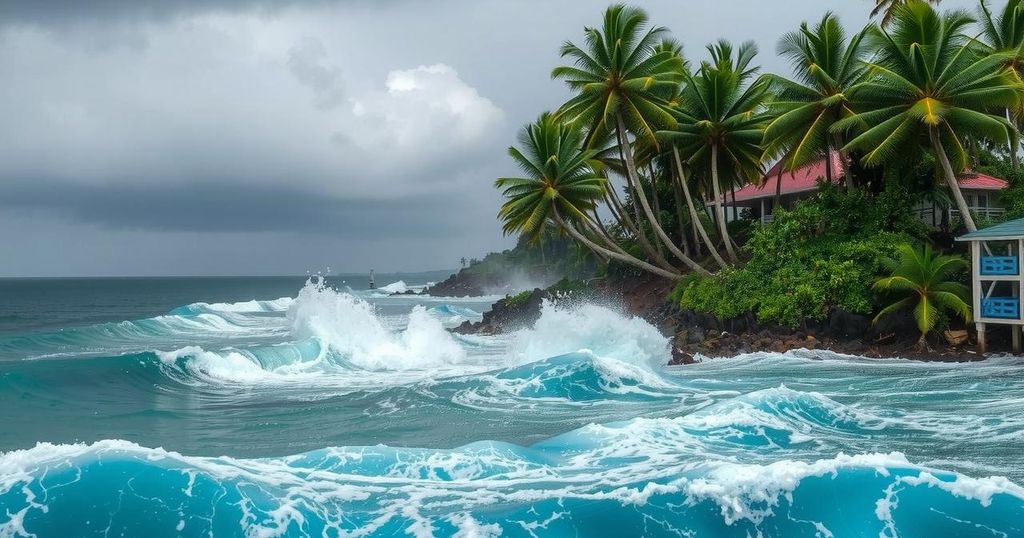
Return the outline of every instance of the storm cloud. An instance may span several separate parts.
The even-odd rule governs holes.
[[[597,24],[605,2],[355,0],[94,1],[6,0],[0,7],[0,270],[0,275],[135,274],[269,274],[332,267],[338,270],[412,270],[454,267],[458,259],[509,246],[494,218],[500,202],[492,180],[515,170],[504,153],[521,125],[566,99],[566,89],[548,77],[563,39],[578,39],[583,26]],[[779,35],[832,9],[851,27],[865,22],[871,3],[866,0],[797,1],[727,0],[713,4],[663,0],[639,3],[684,42],[690,60],[703,59],[702,45],[720,37],[759,42],[764,69],[786,72],[786,64],[772,53]],[[948,0],[944,7],[970,7],[968,0]]]

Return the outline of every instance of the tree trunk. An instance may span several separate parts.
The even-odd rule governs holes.
[[[830,155],[827,155],[825,162],[825,177],[826,181],[829,185],[833,185],[833,177],[831,157]]]
[[[644,211],[655,233],[675,257],[695,271],[702,272],[707,272],[702,266],[687,256],[676,247],[664,231],[654,216],[638,178],[632,153],[632,148],[627,144],[625,124],[621,113],[616,113],[617,133],[620,145],[626,158],[627,170],[627,175],[637,191],[637,197],[640,201]]]
[[[720,235],[728,255],[732,262],[738,261],[738,258],[733,247],[732,242],[727,229],[725,218],[724,201],[719,180],[718,161],[718,142],[712,143],[711,153],[712,188],[713,187],[716,212]]]
[[[658,221],[659,227],[661,214],[660,203],[657,188],[653,164],[649,163],[649,167],[651,187],[651,198],[653,202],[654,212]],[[664,250],[660,242],[656,242],[656,246],[659,254],[664,255]]]
[[[716,262],[721,268],[725,268],[727,264],[720,254],[710,238],[702,222],[696,209],[691,196],[680,156],[677,148],[673,146],[673,153],[677,170],[677,177],[684,194],[693,225],[705,243]]]
[[[611,203],[609,207],[616,218],[627,230],[634,234],[639,245],[644,252],[659,265],[668,270],[676,269],[658,252],[653,247],[639,228],[633,221],[619,200],[613,188],[611,188],[606,191],[607,196]]]
[[[588,218],[583,220],[592,233],[593,233],[610,249],[624,255],[629,255],[615,240],[610,234],[597,214],[595,208],[593,219]],[[654,253],[655,257],[655,263],[664,270],[671,272],[677,272],[676,268],[669,264],[661,257]],[[650,256],[651,251],[644,251]]]
[[[852,174],[850,168],[848,156],[842,149],[844,145],[839,135],[834,135],[834,143],[836,146],[836,151],[840,161],[840,165],[844,176],[844,180],[848,191],[853,191],[855,187]],[[828,158],[831,162],[831,153],[830,151]]]
[[[973,217],[970,212],[970,209],[961,191],[954,172],[939,138],[939,134],[938,130],[934,125],[929,128],[929,134],[935,155],[941,165],[946,182],[952,193],[957,204],[958,208],[961,213],[961,217],[968,231],[972,232],[977,230]]]
[[[1019,168],[1020,164],[1019,154],[1020,144],[1016,136],[1011,133],[1011,138],[1009,142],[1009,150],[1012,168],[1012,170],[1016,172]],[[1016,126],[1019,122],[1014,121],[1013,115],[1010,109],[1008,107],[1005,112],[1007,121]]]
[[[668,170],[669,179],[673,188],[673,192],[675,207],[675,216],[677,223],[677,230],[680,238],[680,242],[683,247],[684,254],[691,255],[691,251],[687,233],[686,232],[686,225],[684,216],[684,201],[679,182],[675,180],[675,174],[672,170]]]
[[[779,164],[779,170],[777,176],[777,183],[775,195],[773,203],[772,213],[774,218],[775,213],[781,208],[781,188],[785,167],[785,160],[783,159]]]
[[[733,210],[733,220],[735,221],[739,219],[738,207],[736,197],[736,189],[734,185],[731,190],[731,194]]]
[[[658,275],[673,280],[680,280],[683,276],[678,273],[673,273],[628,255],[624,255],[602,247],[593,242],[562,219],[561,215],[555,210],[554,215],[557,222],[567,233],[591,249],[609,258],[614,259],[641,269],[650,273]]]

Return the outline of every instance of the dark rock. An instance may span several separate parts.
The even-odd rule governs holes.
[[[705,331],[702,327],[698,326],[690,326],[686,331],[687,333],[686,338],[686,342],[690,344],[698,344],[702,342],[707,339]]]
[[[829,317],[828,324],[828,334],[836,338],[863,338],[867,332],[871,324],[869,318],[865,316],[851,313],[841,309],[833,309]]]
[[[884,317],[879,319],[877,323],[870,325],[867,336],[870,341],[887,344],[904,343],[910,341],[916,341],[918,339],[919,333],[912,314],[909,310],[904,310]]]

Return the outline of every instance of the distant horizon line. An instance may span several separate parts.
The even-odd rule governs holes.
[[[0,275],[0,280],[24,280],[65,279],[152,279],[191,278],[305,278],[316,276],[336,277],[341,276],[369,276],[369,271],[363,272],[333,272],[326,275],[306,274],[271,274],[207,275],[196,274],[186,275],[64,275],[42,276],[6,276]],[[440,269],[416,271],[398,271],[374,272],[375,276],[390,275],[407,275],[411,276],[444,272],[456,273],[459,269]]]

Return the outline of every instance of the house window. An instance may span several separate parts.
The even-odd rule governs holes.
[[[976,195],[976,207],[981,208],[988,208],[988,195],[983,193]]]

